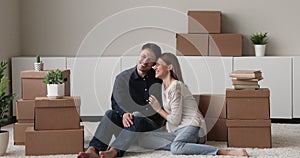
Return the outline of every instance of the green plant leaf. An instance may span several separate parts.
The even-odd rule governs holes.
[[[7,87],[9,82],[8,78],[5,76],[4,75],[4,71],[7,67],[7,62],[5,61],[1,61],[0,66],[0,128],[1,130],[1,126],[5,125],[7,123],[9,114],[9,108],[11,104],[11,101],[14,99],[15,95],[16,94],[6,94]]]
[[[250,38],[250,40],[251,40],[253,44],[261,44],[259,45],[267,44],[268,43],[267,34],[268,33],[254,33],[256,34],[252,34]]]
[[[39,55],[36,55],[36,63],[40,63],[41,62],[40,57]]]
[[[56,70],[52,70],[47,73],[44,77],[44,83],[47,84],[62,84],[63,82],[63,72],[61,70],[57,69]]]

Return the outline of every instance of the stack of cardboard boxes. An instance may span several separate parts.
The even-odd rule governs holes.
[[[220,11],[188,11],[188,34],[180,33],[176,34],[176,39],[177,39],[176,43],[177,55],[192,56],[242,56],[242,34],[227,34],[221,33],[221,16],[222,16]]]
[[[207,130],[207,140],[210,141],[227,141],[227,137],[226,116],[226,108],[225,95],[223,94],[203,94],[199,95],[194,95],[194,97],[199,103],[199,109],[202,114],[205,118]]]
[[[34,125],[34,115],[35,97],[39,97],[46,96],[47,91],[46,86],[43,82],[44,75],[49,71],[42,71],[28,70],[26,71],[22,71],[20,74],[21,79],[22,99],[17,100],[16,103],[16,113],[17,123],[14,124],[14,144],[17,145],[24,145],[25,143],[25,131],[27,127],[33,127]],[[66,71],[63,71],[64,76],[65,90],[65,95],[69,96],[70,94],[70,71],[68,70],[64,70]]]
[[[20,72],[22,91],[22,99],[17,100],[16,105],[16,111],[17,123],[14,124],[14,145],[25,145],[26,150],[25,154],[30,155],[64,154],[73,154],[83,150],[83,128],[80,127],[80,115],[79,111],[80,107],[80,97],[70,97],[70,70],[64,70],[63,75],[65,87],[65,97],[62,99],[56,99],[50,100],[46,98],[47,92],[46,84],[43,83],[44,77],[49,70],[42,71],[29,70]]]
[[[61,99],[50,99],[46,97],[35,97],[35,106],[34,111],[35,115],[34,122],[34,127],[30,127],[26,129],[25,140],[25,155],[41,155],[64,154],[76,154],[83,150],[84,139],[84,131],[83,127],[80,127],[80,97],[65,97]]]
[[[229,89],[226,90],[227,114],[227,119],[226,124],[228,128],[228,147],[242,147],[265,148],[271,148],[271,127],[269,99],[270,93],[268,88],[262,88],[257,90],[253,89],[245,89],[241,90]]]

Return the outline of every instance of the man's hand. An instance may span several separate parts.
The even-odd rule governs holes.
[[[123,126],[127,128],[131,126],[132,124],[133,126],[133,115],[130,113],[124,113],[122,119]]]
[[[162,108],[159,102],[156,98],[155,96],[151,95],[149,98],[149,103],[156,112],[159,113],[162,109]]]

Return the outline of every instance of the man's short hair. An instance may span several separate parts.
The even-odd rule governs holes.
[[[149,49],[155,54],[156,58],[156,60],[162,55],[161,50],[161,48],[157,45],[153,43],[148,43],[144,45],[143,46],[141,50],[148,49]]]

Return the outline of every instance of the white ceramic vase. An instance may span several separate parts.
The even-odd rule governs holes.
[[[254,45],[255,49],[255,56],[260,57],[265,56],[265,51],[266,45]]]
[[[9,140],[9,132],[7,131],[0,131],[0,156],[4,155],[6,152]]]
[[[51,99],[63,98],[65,89],[65,87],[64,83],[60,84],[47,84],[47,97]]]

